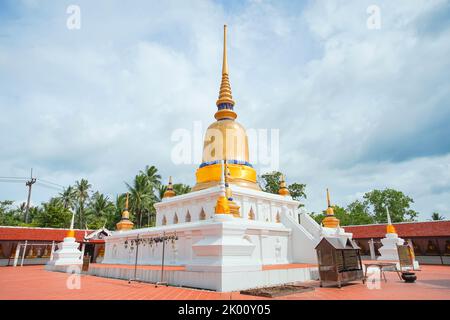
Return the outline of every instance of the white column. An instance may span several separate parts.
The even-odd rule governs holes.
[[[27,245],[27,241],[26,239],[24,246],[24,250],[22,254],[21,266],[23,266],[23,262],[25,257]]]
[[[48,261],[52,261],[53,260],[53,256],[55,247],[55,241],[52,241],[52,245],[51,250],[50,260]]]
[[[19,256],[20,248],[20,242],[19,242],[16,247],[15,255],[14,260],[14,267],[18,266],[17,265],[18,260]]]

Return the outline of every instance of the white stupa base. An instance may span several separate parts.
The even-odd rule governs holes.
[[[58,244],[58,250],[54,252],[52,260],[47,263],[48,266],[60,266],[81,265],[82,263],[82,259],[81,255],[82,255],[81,251],[78,249],[79,245],[75,240],[75,238],[71,237],[66,237],[62,242]]]
[[[322,227],[321,232],[321,237],[330,237],[337,238],[341,240],[343,245],[345,245],[347,241],[347,239],[352,240],[352,233],[346,233],[344,229],[340,227],[334,228]]]
[[[399,258],[398,254],[397,245],[402,245],[405,243],[404,239],[398,237],[398,234],[394,233],[387,233],[383,239],[381,239],[383,246],[379,249],[380,255],[377,260],[389,261],[393,261],[397,262],[397,269],[400,270]],[[415,259],[414,264],[414,269],[419,269],[419,264]],[[404,271],[408,268],[403,268]]]

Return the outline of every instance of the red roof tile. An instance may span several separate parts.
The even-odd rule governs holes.
[[[431,221],[427,222],[418,222],[396,223],[393,224],[397,232],[400,237],[431,237],[446,236],[450,237],[450,221]],[[375,224],[371,225],[349,226],[343,226],[346,232],[353,233],[353,238],[357,239],[359,238],[363,239],[370,238],[384,238],[386,233],[386,228],[387,224]]]
[[[43,228],[19,227],[10,227],[0,226],[0,240],[11,240],[22,241],[26,240],[33,241],[62,241],[66,236],[69,229]],[[84,238],[85,234],[85,230],[75,230],[75,237],[78,242],[82,242]],[[89,234],[95,230],[87,230],[86,233]],[[103,244],[104,240],[95,240],[95,242],[101,241]]]

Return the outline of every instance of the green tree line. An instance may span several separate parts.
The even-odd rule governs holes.
[[[125,192],[118,194],[114,199],[98,191],[94,191],[88,180],[82,179],[67,187],[55,196],[37,206],[30,207],[29,211],[30,223],[24,223],[25,212],[25,202],[16,207],[13,206],[14,202],[9,200],[0,201],[0,225],[68,228],[73,212],[75,215],[75,228],[84,229],[97,229],[103,226],[111,230],[115,230],[115,225],[120,219],[125,206],[126,193],[129,193],[129,206],[130,218],[137,228],[153,226],[155,221],[155,203],[161,201],[167,186],[163,184],[155,166],[147,166],[134,177],[131,183],[125,183],[126,188]],[[183,184],[174,184],[173,187],[176,194],[182,194],[190,191],[190,186]]]
[[[126,193],[129,193],[129,207],[130,217],[136,228],[154,226],[156,214],[154,204],[162,199],[167,186],[161,182],[161,176],[155,166],[147,166],[139,172],[130,183],[125,183],[126,190],[118,195],[113,199],[98,191],[94,191],[91,184],[86,179],[82,179],[67,187],[58,194],[37,206],[30,207],[29,211],[30,223],[24,223],[25,212],[25,202],[15,207],[13,201],[8,200],[0,201],[0,225],[67,228],[73,212],[75,215],[75,227],[81,229],[96,229],[104,226],[111,230],[115,230],[115,225],[120,219],[125,206]],[[388,207],[393,222],[413,221],[417,219],[418,213],[409,207],[414,203],[412,198],[397,190],[390,189],[374,190],[365,193],[362,199],[358,199],[345,206],[333,205],[334,211],[342,226],[378,223],[383,223],[387,221],[386,207]],[[282,173],[275,171],[259,176],[259,183],[262,190],[271,193],[278,194]],[[293,199],[301,201],[307,198],[305,184],[295,182],[286,186]],[[177,195],[190,192],[191,186],[184,184],[174,184],[173,188]],[[325,209],[319,213],[311,213],[312,217],[320,224],[326,214]],[[445,218],[435,211],[431,216],[431,220],[441,220]]]

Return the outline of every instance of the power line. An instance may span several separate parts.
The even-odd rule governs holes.
[[[0,179],[18,179],[25,180],[29,178],[23,177],[4,177],[0,176]]]
[[[65,186],[49,181],[39,178],[38,179],[39,181],[50,184],[57,186],[60,188],[65,188]]]
[[[59,191],[63,190],[63,188],[51,185],[46,184],[41,182],[38,180],[37,181],[37,185],[39,185],[39,186],[54,190],[58,190]]]

